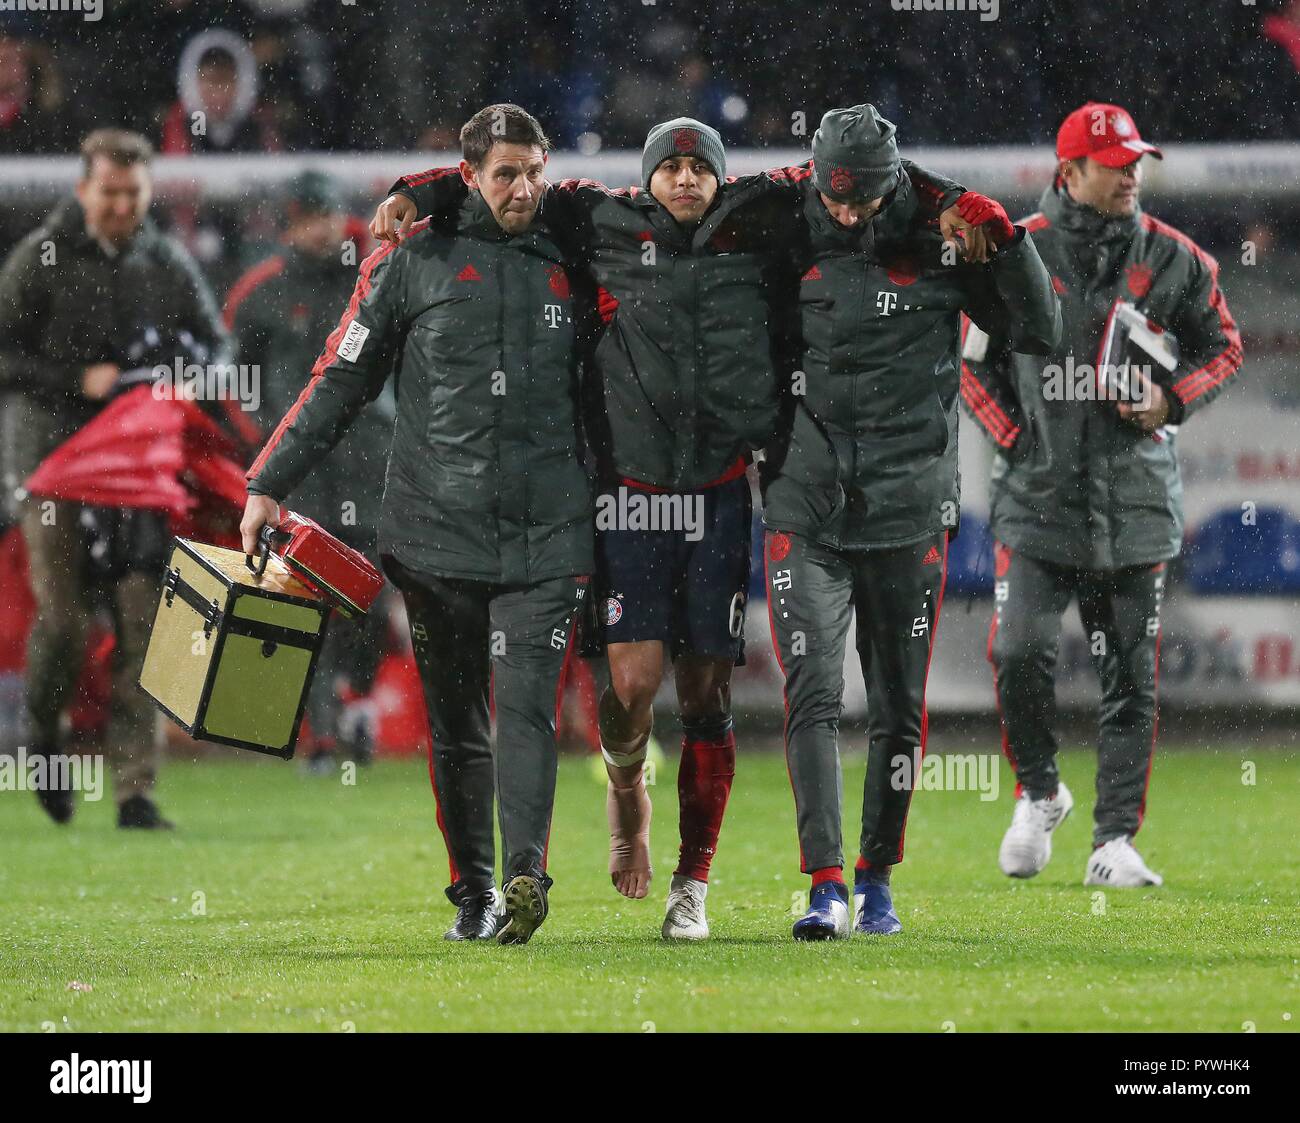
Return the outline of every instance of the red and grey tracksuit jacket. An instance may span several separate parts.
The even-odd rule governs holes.
[[[999,449],[990,490],[992,531],[997,540],[1032,557],[1062,565],[1110,570],[1168,560],[1179,552],[1184,522],[1175,430],[1156,440],[1119,416],[1114,402],[1084,402],[1043,391],[1056,366],[1066,373],[1060,385],[1081,385],[1079,366],[1096,367],[1106,321],[1117,298],[1127,300],[1178,339],[1181,358],[1169,374],[1153,364],[1154,376],[1170,400],[1169,424],[1176,428],[1220,395],[1242,366],[1240,334],[1218,284],[1218,262],[1183,233],[1146,213],[1112,218],[1074,202],[1062,188],[1045,192],[1040,211],[1024,220],[1051,275],[1062,306],[1063,332],[1058,346],[1047,356],[1012,353],[1006,337],[965,326],[961,394],[965,408]]]

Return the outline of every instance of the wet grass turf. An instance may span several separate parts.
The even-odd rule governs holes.
[[[1062,770],[1078,800],[1046,872],[1032,882],[1012,882],[997,873],[995,852],[1011,811],[1007,775],[996,803],[969,792],[918,793],[894,890],[905,932],[897,938],[796,946],[789,938],[791,911],[807,887],[798,870],[791,795],[780,753],[743,753],[708,900],[713,939],[701,946],[668,946],[657,938],[677,834],[673,764],[662,770],[656,790],[655,883],[647,901],[625,902],[608,885],[602,792],[585,760],[565,760],[551,846],[552,916],[527,948],[447,944],[446,864],[423,763],[385,762],[360,774],[354,787],[273,761],[238,758],[166,767],[160,802],[182,829],[166,836],[116,831],[110,801],[80,805],[73,825],[56,829],[26,792],[0,792],[0,1030],[294,1030],[977,1030],[1226,1030],[1293,1031],[1300,1022],[1300,853],[1300,753],[1239,750],[1162,752],[1156,764],[1142,854],[1166,879],[1165,889],[1097,893],[1080,885],[1088,847],[1093,761],[1091,752],[1065,753]],[[863,760],[846,758],[846,837],[853,850]],[[1244,759],[1256,763],[1255,785],[1242,784]]]

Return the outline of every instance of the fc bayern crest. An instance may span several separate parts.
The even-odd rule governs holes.
[[[694,151],[698,144],[698,135],[694,130],[682,128],[674,131],[673,136],[673,145],[675,150],[682,153],[689,153]]]
[[[1150,291],[1153,280],[1153,270],[1145,264],[1135,264],[1127,268],[1126,275],[1127,285],[1131,294],[1137,298],[1145,297]]]
[[[789,536],[783,532],[775,532],[770,535],[769,544],[769,557],[774,562],[779,562],[785,559],[790,552],[791,544]]]
[[[830,185],[832,190],[837,193],[845,193],[853,189],[854,181],[852,174],[845,168],[840,165],[832,169],[830,176]]]
[[[606,626],[612,626],[618,623],[623,614],[623,608],[620,602],[615,598],[611,597],[606,599],[604,607],[605,611],[605,622]]]
[[[918,279],[920,271],[920,263],[914,259],[902,257],[892,257],[885,263],[887,276],[891,283],[900,287],[905,287],[915,283]]]

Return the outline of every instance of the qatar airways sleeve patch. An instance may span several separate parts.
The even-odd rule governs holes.
[[[350,362],[356,362],[370,333],[370,329],[354,319],[349,325],[337,350],[338,356]]]

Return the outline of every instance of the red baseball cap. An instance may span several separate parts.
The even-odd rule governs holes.
[[[1141,138],[1130,114],[1123,108],[1114,104],[1089,102],[1069,114],[1058,131],[1056,152],[1059,159],[1073,159],[1089,156],[1106,166],[1114,168],[1126,166],[1147,153],[1163,159],[1160,149]]]

